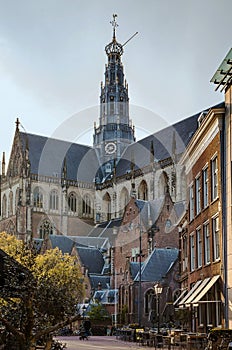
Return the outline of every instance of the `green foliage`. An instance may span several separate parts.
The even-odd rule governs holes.
[[[73,320],[77,318],[76,311],[76,304],[81,301],[83,296],[83,285],[81,282],[81,276],[80,269],[76,262],[75,258],[61,252],[57,249],[47,251],[42,255],[38,255],[35,250],[25,245],[22,241],[18,241],[15,237],[2,233],[0,236],[0,248],[10,255],[4,258],[4,285],[0,287],[0,321],[5,327],[7,338],[11,340],[18,350],[32,349],[37,340],[48,335],[53,331],[69,323]]]
[[[106,320],[111,318],[110,315],[106,309],[102,304],[98,303],[94,305],[91,305],[91,309],[87,314],[88,317],[92,320],[96,320],[101,321]]]
[[[121,310],[120,317],[120,321],[123,325],[124,324],[126,323],[126,319],[128,311],[128,307],[127,305],[123,305]]]

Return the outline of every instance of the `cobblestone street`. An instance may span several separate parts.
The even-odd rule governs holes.
[[[77,350],[81,349],[85,350],[104,349],[110,350],[112,349],[116,350],[125,349],[141,349],[138,344],[131,343],[118,340],[117,340],[115,336],[92,336],[87,340],[79,340],[79,336],[71,336],[69,337],[57,337],[57,339],[67,344],[67,350]]]

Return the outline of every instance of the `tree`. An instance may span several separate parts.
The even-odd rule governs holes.
[[[95,303],[97,304],[92,304],[91,307],[90,311],[88,311],[87,316],[92,320],[101,321],[105,320],[110,319],[110,315],[104,306],[100,303]]]
[[[37,255],[36,250],[13,237],[2,232],[0,235],[0,246],[3,251],[8,254],[4,258],[4,273],[3,275],[4,285],[0,287],[0,322],[4,325],[7,341],[12,343],[9,348],[23,350],[31,350],[39,339],[48,337],[54,331],[72,322],[77,319],[76,308],[77,303],[81,301],[83,297],[83,285],[79,266],[75,258],[61,252],[57,249],[49,250],[42,255]]]

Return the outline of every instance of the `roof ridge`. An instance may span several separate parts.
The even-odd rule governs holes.
[[[19,132],[20,135],[31,136],[39,137],[45,139],[49,140],[62,142],[72,145],[72,144],[80,146],[86,147],[90,149],[95,149],[92,146],[86,145],[80,143],[72,142],[70,141],[57,138],[43,135],[36,134],[20,131]]]

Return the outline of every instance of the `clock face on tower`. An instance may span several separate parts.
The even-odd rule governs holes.
[[[107,154],[111,154],[115,153],[116,149],[116,144],[112,142],[110,142],[106,144],[105,147],[105,151]]]

